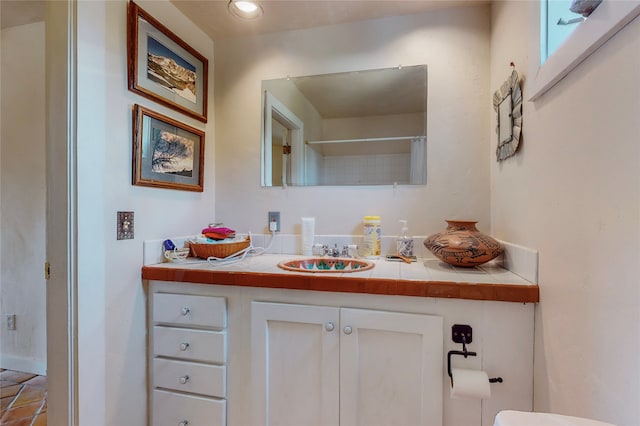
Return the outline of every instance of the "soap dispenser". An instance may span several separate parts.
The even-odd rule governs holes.
[[[398,255],[408,257],[413,257],[413,252],[414,240],[407,235],[408,229],[407,224],[407,220],[399,220],[401,227],[401,236],[399,236],[396,242],[397,251]]]

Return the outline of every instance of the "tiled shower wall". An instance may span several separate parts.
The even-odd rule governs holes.
[[[392,183],[405,184],[409,184],[410,174],[410,153],[399,154],[363,155],[334,157],[332,156],[325,156],[322,163],[320,180],[323,185],[381,184],[388,184]]]

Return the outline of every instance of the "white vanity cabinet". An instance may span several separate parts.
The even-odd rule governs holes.
[[[532,411],[533,343],[534,304],[438,298],[287,289],[155,280],[147,280],[148,338],[149,425],[194,426],[200,425],[259,426],[271,425],[372,426],[424,425],[435,426],[460,426],[492,424],[497,412],[506,409]],[[467,324],[473,327],[473,341],[467,347],[478,354],[474,357],[455,357],[453,367],[484,370],[492,377],[501,376],[505,382],[491,385],[491,399],[451,399],[446,357],[447,351],[462,349],[450,339],[453,324]],[[234,279],[260,279],[260,276],[238,275]],[[206,270],[217,278],[226,276],[221,272]]]
[[[158,290],[149,293],[149,387],[150,399],[149,426],[197,426],[201,425],[214,426],[226,425],[226,366],[227,358],[226,337],[227,315],[225,298],[200,295],[169,293]]]
[[[253,401],[253,424],[268,425],[428,425],[442,425],[442,406],[443,319],[439,316],[339,307],[257,302],[253,302],[251,308]]]

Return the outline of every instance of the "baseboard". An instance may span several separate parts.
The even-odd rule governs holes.
[[[46,367],[46,361],[31,358],[14,356],[2,354],[0,354],[0,368],[10,370],[41,375],[46,375],[47,368]]]

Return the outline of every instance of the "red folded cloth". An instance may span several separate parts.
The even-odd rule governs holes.
[[[208,227],[201,230],[202,234],[212,233],[222,235],[228,236],[232,234],[235,234],[236,231],[229,228],[223,227]]]
[[[235,237],[235,230],[229,228],[223,227],[209,227],[202,229],[202,233],[208,238],[216,240],[222,240]]]
[[[203,234],[208,238],[216,240],[223,240],[227,238],[228,238],[228,236],[223,234],[220,234],[212,232],[207,232]]]

